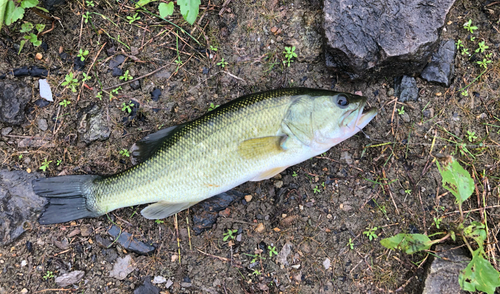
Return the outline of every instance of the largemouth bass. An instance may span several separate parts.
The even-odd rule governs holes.
[[[34,193],[50,199],[39,220],[41,224],[59,223],[87,217],[97,217],[119,208],[152,203],[140,212],[146,219],[159,219],[168,217],[212,196],[223,193],[247,181],[258,181],[270,178],[289,167],[322,153],[357,133],[371,121],[378,112],[374,109],[363,112],[366,102],[366,97],[332,91],[301,88],[275,90],[243,96],[217,108],[196,120],[151,134],[135,144],[131,155],[140,163],[115,175],[76,175],[37,179],[33,181]]]

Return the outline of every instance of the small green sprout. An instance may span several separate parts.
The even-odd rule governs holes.
[[[21,29],[20,32],[22,33],[26,33],[30,32],[33,28],[34,27],[32,23],[30,22],[26,22],[21,25]]]
[[[102,91],[99,91],[96,96],[96,98],[100,98],[98,99],[102,100]]]
[[[91,0],[87,0],[85,1],[87,6],[89,6],[94,7],[95,5],[93,1]]]
[[[219,63],[217,63],[217,65],[222,67],[223,68],[229,63],[225,61],[223,57]]]
[[[75,78],[72,72],[71,72],[65,76],[65,81],[60,85],[65,86],[66,86],[70,88],[73,93],[77,92],[78,81],[79,80]]]
[[[462,96],[467,96],[468,95],[468,91],[467,90],[463,90],[461,93]]]
[[[130,114],[132,110],[132,107],[134,107],[134,103],[130,102],[128,104],[124,102],[123,101],[121,111],[126,112]]]
[[[400,106],[402,107],[399,109],[397,109],[399,115],[401,115],[405,114],[404,106]]]
[[[254,275],[261,275],[260,271],[256,269],[251,273]]]
[[[367,231],[364,231],[363,234],[367,236],[369,239],[371,241],[378,238],[378,235],[376,234],[376,230],[379,228],[375,227],[371,228],[367,227]]]
[[[163,220],[157,219],[155,221],[156,224],[162,224],[165,222]]]
[[[121,149],[119,152],[119,154],[126,157],[130,157],[130,154],[128,150],[126,149]]]
[[[470,55],[468,48],[464,47],[463,49],[462,47],[461,54],[462,55]]]
[[[283,51],[284,57],[285,55],[286,60],[283,61],[283,64],[287,64],[288,68],[289,67],[291,62],[293,62],[292,58],[299,56],[295,53],[295,51],[296,47],[294,46],[290,47],[285,47],[285,51]]]
[[[45,28],[45,24],[36,24],[35,27],[38,33],[41,33]]]
[[[475,132],[471,131],[467,131],[467,137],[469,141],[470,142],[472,143],[473,142],[477,139],[477,135],[476,137]]]
[[[86,74],[87,73],[82,72],[83,77],[82,82],[85,82],[91,79],[91,76]]]
[[[313,189],[313,193],[316,194],[321,192],[321,189],[317,186],[316,185]]]
[[[136,13],[132,16],[129,16],[125,17],[129,20],[129,24],[131,24],[137,20],[140,20],[140,16],[139,18],[138,13]]]
[[[45,159],[42,163],[42,165],[38,168],[44,172],[49,168],[49,164],[53,161],[47,161],[47,158],[45,158]]]
[[[214,105],[214,103],[210,103],[209,109],[208,110],[209,112],[214,110],[220,106],[221,105]]]
[[[478,27],[477,26],[473,26],[472,24],[472,20],[470,19],[468,19],[470,20],[463,24],[464,29],[468,30],[471,34],[475,32],[473,31],[478,29]]]
[[[210,49],[211,51],[215,51],[215,53],[218,49],[218,48],[211,45],[210,44]]]
[[[61,158],[60,160],[59,158],[56,162],[56,165],[59,166],[62,162]]]
[[[91,16],[90,12],[87,11],[87,12],[83,14],[84,22],[84,23],[88,23],[89,19],[90,21],[92,17]]]
[[[134,78],[130,75],[129,74],[129,70],[126,70],[124,74],[118,78],[121,80],[128,81],[133,79]]]
[[[440,227],[440,224],[442,220],[443,219],[439,218],[433,217],[434,221],[434,225],[435,224],[437,229],[441,228]]]
[[[23,155],[21,154],[19,154],[18,158],[20,161],[23,157]]]
[[[60,105],[64,107],[67,107],[70,103],[71,105],[71,101],[69,101],[65,99],[63,101],[59,102],[59,106]]]
[[[483,53],[487,48],[488,50],[489,46],[485,45],[485,41],[481,41],[483,42],[479,42],[478,45],[479,47],[474,51],[477,53]]]
[[[456,48],[457,50],[461,48],[462,47],[464,47],[462,40],[459,39],[456,43]]]
[[[350,239],[349,237],[349,240],[347,244],[347,245],[350,249],[351,250],[355,249],[354,248],[354,244],[351,237]]]
[[[223,241],[225,242],[229,239],[235,239],[236,236],[234,235],[239,231],[236,229],[232,229],[234,230],[227,229],[229,230],[225,233],[223,233]]]
[[[297,177],[298,175],[296,171],[293,171],[292,173],[292,177]]]
[[[412,191],[411,189],[407,189],[404,191],[406,193],[404,194],[411,195]]]
[[[86,50],[79,49],[79,51],[77,55],[77,57],[80,57],[80,59],[82,62],[86,59],[84,58],[90,53],[88,52],[90,51]]]
[[[272,254],[277,255],[278,255],[277,248],[274,246],[272,246],[268,245],[269,255],[269,257],[271,257],[274,255]]]
[[[487,64],[490,64],[492,61],[485,58],[484,57],[482,61],[476,61],[476,63],[480,65],[480,66],[485,68],[486,69],[488,68]]]
[[[47,271],[45,275],[43,277],[44,280],[49,280],[47,279],[53,278],[55,277],[54,273],[51,271]]]

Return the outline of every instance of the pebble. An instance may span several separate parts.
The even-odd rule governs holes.
[[[21,263],[21,267],[23,267],[27,265],[27,261],[26,260],[22,260]]]
[[[158,284],[165,283],[167,281],[166,278],[165,278],[161,276],[155,276],[152,282],[154,284]]]
[[[341,152],[340,160],[345,160],[346,163],[350,165],[354,162],[353,161],[352,157],[348,151],[345,151]]]
[[[129,274],[136,269],[136,268],[135,264],[130,255],[128,255],[123,258],[118,258],[113,267],[113,269],[110,273],[110,277],[113,277],[120,280],[124,280],[127,276]]]
[[[27,292],[29,291],[25,288],[23,288],[20,293],[23,294],[29,293]]]
[[[264,232],[265,228],[264,224],[263,223],[259,223],[255,229],[255,232],[260,233]]]
[[[246,202],[250,202],[252,199],[252,195],[247,195],[244,197]]]
[[[72,272],[64,274],[60,276],[55,278],[55,283],[60,287],[66,287],[73,284],[78,283],[83,277],[85,273],[84,271],[72,271]]]
[[[139,286],[138,288],[134,290],[134,294],[159,294],[160,292],[160,290],[155,286],[151,283],[151,278],[148,276],[147,276],[144,281],[143,285]]]
[[[5,127],[7,128],[3,128],[1,131],[2,136],[5,136],[9,134],[13,129],[12,127]]]
[[[406,112],[402,114],[401,117],[404,122],[408,123],[410,122],[410,118],[408,114],[408,112],[407,114]]]
[[[329,258],[326,258],[323,263],[323,265],[326,271],[327,270],[330,268],[331,264],[331,262]]]
[[[293,279],[298,282],[302,281],[302,273],[300,272],[298,273],[294,275],[293,274]]]
[[[274,184],[275,187],[277,188],[281,188],[283,185],[283,181],[276,181]]]
[[[80,230],[81,230],[81,234],[84,238],[85,237],[89,236],[92,232],[91,228],[89,227],[91,226],[86,225],[84,226],[82,226]]]
[[[48,124],[46,119],[38,119],[37,123],[40,130],[45,131],[48,129]]]

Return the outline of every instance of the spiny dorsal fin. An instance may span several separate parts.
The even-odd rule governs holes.
[[[196,204],[197,202],[172,203],[164,201],[159,202],[155,203],[148,206],[141,211],[141,213],[145,218],[150,219],[162,219],[184,210]]]
[[[269,157],[280,153],[284,151],[282,147],[282,143],[286,140],[287,136],[268,136],[270,137],[265,137],[249,139],[242,142],[238,147],[238,153],[244,158],[249,160],[254,159],[261,159],[264,157]]]
[[[150,157],[161,145],[168,136],[176,129],[182,125],[175,126],[169,127],[148,135],[142,139],[138,141],[132,146],[130,150],[131,157],[131,162],[135,165],[144,161]]]

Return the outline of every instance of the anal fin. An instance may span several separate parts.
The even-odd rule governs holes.
[[[141,214],[147,219],[161,219],[166,218],[174,214],[184,210],[196,204],[198,202],[171,203],[164,201],[160,201],[155,203],[148,206],[141,211]]]
[[[259,181],[271,178],[285,170],[285,169],[289,167],[287,166],[283,167],[279,167],[268,170],[263,172],[256,177],[250,180],[251,181]]]

